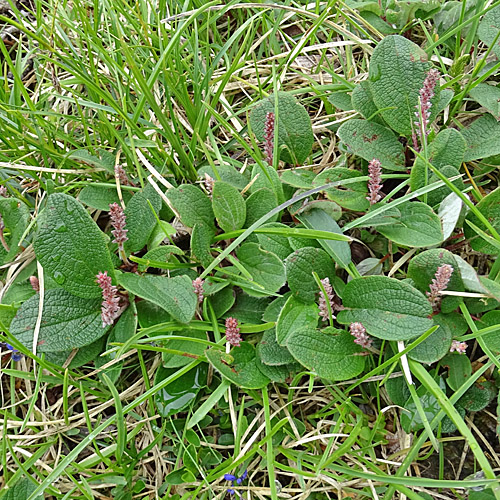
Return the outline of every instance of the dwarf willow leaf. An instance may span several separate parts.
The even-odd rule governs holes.
[[[182,323],[187,323],[193,318],[198,300],[197,295],[195,294],[191,279],[184,275],[171,278],[155,275],[148,275],[140,276],[130,273],[126,273],[119,276],[119,283],[128,291],[161,307],[171,315],[176,320]]]
[[[268,365],[263,363],[261,359],[257,356],[256,361],[257,368],[262,371],[260,372],[274,382],[281,383],[286,383],[287,379],[291,379],[294,375],[296,373],[301,369],[301,365],[294,361],[291,363],[283,365]]]
[[[275,366],[284,365],[294,362],[294,359],[286,347],[279,344],[277,342],[275,329],[270,329],[265,331],[261,340],[257,346],[257,354],[263,364]]]
[[[215,216],[220,227],[226,232],[237,230],[243,227],[246,217],[246,208],[245,201],[239,191],[231,185],[222,181],[215,181],[212,196],[212,205]]]
[[[443,233],[440,219],[432,210],[428,205],[418,202],[411,202],[399,206],[400,214],[400,218],[395,220],[392,225],[386,225],[378,227],[378,232],[395,243],[406,246],[419,248],[440,244],[443,240]]]
[[[362,211],[367,210],[369,206],[369,202],[366,198],[368,192],[366,180],[362,180],[358,182],[351,183],[336,187],[332,187],[325,189],[328,198],[343,207],[351,210]],[[317,187],[334,182],[338,182],[344,180],[353,179],[359,177],[363,177],[362,173],[355,170],[349,169],[342,167],[334,167],[336,168],[327,169],[321,172],[313,181],[313,187]]]
[[[317,326],[319,318],[319,308],[316,303],[308,304],[300,301],[292,295],[287,300],[280,312],[277,320],[276,329],[276,340],[280,346],[285,346],[289,336],[293,331],[314,328]]]
[[[356,85],[352,93],[352,102],[354,109],[360,113],[365,118],[380,124],[383,125],[383,121],[378,113],[378,109],[374,103],[370,88],[369,81],[362,81],[360,84]]]
[[[278,105],[278,118],[277,122],[278,134],[278,142],[274,145],[280,149],[280,157],[284,162],[298,165],[302,165],[310,154],[314,140],[310,117],[306,110],[290,93],[282,92],[276,94],[272,94],[258,103],[252,110],[250,114],[250,122],[252,130],[259,141],[264,141],[266,117],[267,113],[275,113],[275,100],[277,95]]]
[[[26,204],[14,198],[0,198],[0,214],[6,229],[10,230],[10,236],[5,237],[9,252],[0,244],[0,262],[5,263],[10,262],[19,251],[20,240],[24,232],[28,225],[29,217],[29,210]]]
[[[468,326],[463,317],[457,313],[452,313],[448,314],[437,314],[432,317],[434,324],[440,327],[423,341],[408,353],[408,357],[422,363],[430,364],[436,362],[447,354],[450,348],[452,339],[460,336],[466,333]]]
[[[101,299],[86,299],[77,297],[62,289],[51,289],[45,291],[42,318],[37,347],[37,352],[67,351],[89,345],[108,332],[109,326],[103,327],[101,316]],[[39,311],[39,295],[38,293],[22,304],[10,326],[10,332],[22,343],[32,351],[34,330]]]
[[[464,291],[464,286],[461,278],[460,271],[453,254],[446,249],[430,249],[421,253],[412,259],[409,264],[407,276],[412,279],[415,287],[423,293],[425,293],[430,290],[429,286],[434,278],[437,270],[442,264],[447,264],[453,266],[453,272],[446,288],[449,291]],[[461,297],[453,296],[443,296],[441,302],[441,311],[444,313],[450,312],[457,308],[463,300]]]
[[[49,196],[47,204],[38,221],[38,227],[33,244],[36,256],[45,271],[56,283],[69,292],[80,297],[87,298],[100,297],[103,293],[96,282],[96,274],[107,271],[109,276],[115,277],[110,255],[107,245],[107,239],[87,212],[79,202],[66,194],[57,193]]]
[[[353,337],[347,332],[330,328],[321,331],[311,328],[292,331],[287,341],[287,347],[294,358],[305,367],[315,372],[319,377],[335,381],[348,379],[359,375],[363,370],[365,363],[365,357],[360,356],[361,347],[354,343]]]
[[[286,271],[286,275],[289,287],[295,297],[304,302],[309,303],[314,302],[319,291],[317,284],[312,273],[314,270],[321,279],[328,277],[332,279],[334,271],[334,265],[331,258],[324,250],[311,247],[303,247],[288,256],[285,262]]]
[[[138,252],[145,246],[157,224],[157,220],[156,216],[161,209],[162,201],[158,194],[149,183],[142,192],[136,192],[127,205],[125,210],[127,235],[128,240],[124,244],[126,252],[131,253]]]
[[[214,227],[214,214],[210,200],[200,188],[194,185],[186,184],[176,188],[172,188],[167,191],[166,195],[180,216],[182,222],[189,227],[193,227],[197,224],[205,225],[211,228]]]
[[[278,204],[275,192],[268,188],[262,188],[253,192],[246,200],[246,218],[244,227],[249,227],[263,216],[275,208]],[[279,214],[276,214],[267,220],[271,222],[278,220]]]
[[[471,97],[488,111],[498,120],[500,119],[500,88],[489,84],[482,83],[475,86],[469,93]]]
[[[32,493],[36,490],[38,484],[33,482],[29,479],[24,477],[19,480],[13,485],[8,488],[9,489],[5,488],[5,494],[2,498],[2,500],[15,500],[28,499]],[[36,497],[41,500],[43,496]]]
[[[415,109],[419,102],[419,93],[431,65],[424,50],[408,39],[399,35],[392,35],[384,38],[376,47],[371,58],[369,72],[369,83],[374,102],[381,113],[382,118],[392,129],[401,134],[410,135],[414,129],[415,115]],[[432,100],[431,115],[431,123],[436,115],[435,105],[439,100],[439,85],[437,85]],[[380,158],[384,167],[384,161]]]
[[[336,234],[342,234],[342,230],[334,219],[323,210],[314,208],[299,214],[298,219],[308,228],[329,231]],[[344,269],[351,263],[351,253],[349,243],[346,241],[324,240],[322,238],[319,242],[328,254],[330,254],[337,264]]]
[[[477,119],[467,127],[461,130],[463,136],[467,145],[463,161],[468,162],[500,154],[500,122],[490,114],[485,114]]]
[[[471,363],[468,357],[455,353],[449,353],[442,361],[442,365],[448,368],[448,375],[446,382],[453,391],[457,391],[470,377],[472,373],[472,368]]]
[[[100,210],[109,211],[109,205],[115,203],[120,203],[120,201],[116,188],[106,187],[108,186],[92,185],[88,185],[83,188],[78,195],[78,200],[82,203],[90,207]],[[127,204],[131,197],[131,193],[128,191],[122,191],[122,195],[125,202]]]
[[[342,324],[349,324],[353,322],[361,322],[369,334],[381,339],[392,340],[404,340],[413,338],[423,334],[434,324],[429,317],[432,312],[431,305],[425,296],[415,288],[407,283],[383,276],[367,276],[350,281],[345,287],[342,296],[343,305],[346,309],[339,311],[337,321]]]
[[[500,229],[500,188],[497,188],[479,201],[479,203],[475,206],[498,232]],[[466,238],[470,240],[470,244],[473,250],[489,254],[499,254],[499,249],[476,234],[473,228],[467,224],[464,224],[464,233]],[[470,212],[465,220],[471,222],[476,226],[485,231],[485,227],[482,221],[480,221],[474,213]]]
[[[228,362],[226,352],[216,349],[210,349],[206,351],[207,360],[227,379],[241,388],[252,389],[259,389],[265,387],[271,380],[259,370],[256,361],[256,355],[254,347],[247,342],[241,342],[240,346],[232,349],[230,354],[233,359],[231,363]]]
[[[403,146],[398,140],[396,135],[389,129],[380,124],[365,120],[357,119],[351,119],[340,126],[336,134],[349,149],[349,151],[369,161],[376,157],[381,163],[383,168],[390,170],[404,170],[404,161]]]
[[[280,289],[285,284],[285,268],[281,260],[272,252],[264,250],[256,243],[244,243],[237,252],[237,256],[240,262],[252,276],[254,282],[262,286],[264,291],[272,293]]]
[[[497,37],[500,29],[500,6],[497,6],[486,13],[479,24],[477,33],[480,40],[490,47],[497,38],[497,43],[492,48],[493,53],[500,58],[500,48],[498,45],[498,41]]]

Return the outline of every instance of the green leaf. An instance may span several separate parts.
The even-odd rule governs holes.
[[[360,113],[364,118],[368,119],[374,116],[371,121],[373,121],[383,125],[383,121],[377,113],[378,109],[374,103],[372,93],[371,93],[369,81],[365,80],[356,85],[352,93],[352,102],[354,109]]]
[[[292,295],[286,301],[278,316],[276,327],[276,340],[280,346],[286,346],[288,337],[296,330],[302,330],[315,329],[318,323],[319,315],[319,309],[318,305],[314,303],[310,304],[306,304],[300,301]]]
[[[178,413],[193,403],[200,389],[206,385],[208,369],[206,364],[203,363],[196,366],[181,377],[173,381],[167,386],[155,393],[154,397],[156,410],[162,417],[168,417]],[[177,369],[167,369],[160,366],[156,371],[154,383],[156,385],[160,384],[161,382],[175,373]]]
[[[406,432],[412,432],[423,428],[424,426],[421,415],[411,396],[404,406],[405,410],[401,414],[401,425]],[[426,386],[423,383],[417,390],[417,394],[419,398],[425,414],[428,420],[431,421],[438,413],[441,409],[439,402],[433,394],[429,392]],[[440,376],[439,381],[439,387],[444,393],[446,390],[446,385],[443,379]]]
[[[106,344],[106,337],[104,336],[94,342],[81,348],[79,348],[76,354],[72,359],[68,366],[69,369],[74,369],[92,362],[97,366],[100,359],[99,356],[104,351]],[[65,351],[45,352],[45,360],[54,364],[61,366],[63,366],[73,352],[73,350],[67,350]]]
[[[48,352],[69,350],[89,345],[108,332],[109,326],[103,327],[101,316],[101,299],[85,299],[77,297],[62,289],[45,290],[42,320],[38,339],[37,352]],[[39,311],[39,300],[40,294],[36,294],[25,302],[18,311],[10,326],[10,332],[22,343],[32,351],[34,330]]]
[[[294,359],[286,347],[279,344],[277,342],[275,329],[270,329],[265,331],[261,340],[257,346],[257,355],[264,364],[275,366],[285,365],[294,362]]]
[[[142,258],[147,261],[155,262],[163,262],[165,263],[170,260],[177,262],[177,260],[172,258],[173,255],[183,255],[184,253],[179,247],[172,245],[161,245],[163,246],[158,246],[147,252]],[[148,268],[150,264],[138,264],[138,272],[145,272]]]
[[[267,365],[263,363],[261,359],[258,356],[256,359],[256,364],[261,373],[267,377],[272,381],[278,383],[286,383],[288,379],[290,379],[301,369],[301,365],[294,361],[291,363],[284,365],[274,366],[276,365]]]
[[[175,339],[173,340],[161,341],[161,346],[170,349],[184,352],[191,355],[202,356],[206,347],[206,345],[202,343],[180,339]],[[162,352],[162,363],[165,368],[179,368],[187,365],[193,361],[192,357],[175,354],[164,352]],[[173,332],[170,334],[186,337],[190,337],[196,339],[207,340],[206,332],[198,330],[186,329]]]
[[[249,179],[240,173],[234,166],[226,164],[220,164],[216,166],[217,172],[221,180],[233,186],[241,191],[249,183]],[[207,173],[211,177],[215,179],[219,179],[218,178],[211,165],[206,165],[198,169],[198,177],[204,180],[204,174]]]
[[[197,224],[205,225],[210,228],[214,227],[214,215],[211,203],[209,199],[198,186],[190,184],[186,184],[176,188],[172,188],[167,191],[166,196],[180,216],[182,223],[189,227],[193,227]]]
[[[275,192],[268,188],[262,188],[253,192],[246,200],[246,219],[243,227],[250,227],[255,222],[272,210],[278,205]],[[268,220],[271,222],[278,220],[280,214],[276,214]]]
[[[158,194],[149,183],[142,192],[136,192],[127,205],[125,210],[127,235],[128,239],[124,245],[126,253],[134,253],[139,251],[144,248],[157,224],[157,220],[154,213],[157,215],[161,209],[162,201]],[[149,203],[153,206],[154,212],[153,212]]]
[[[190,240],[191,250],[194,257],[206,268],[212,263],[213,259],[210,251],[211,247],[210,246],[214,233],[212,228],[203,223],[199,223],[194,225]]]
[[[249,189],[251,193],[263,188],[266,188],[274,192],[274,193],[279,204],[285,202],[283,187],[279,176],[275,169],[272,166],[266,165],[259,166],[258,164],[254,164],[251,176],[255,180]]]
[[[248,296],[245,292],[237,296],[235,305],[230,310],[226,316],[234,317],[241,323],[248,323],[259,324],[263,322],[262,319],[263,312],[269,303],[269,299],[268,298]]]
[[[256,355],[254,347],[247,342],[241,342],[240,347],[235,347],[231,350],[230,355],[234,360],[229,364],[226,353],[216,349],[210,349],[206,351],[206,355],[210,363],[226,378],[231,382],[244,389],[259,389],[265,387],[271,380],[259,370],[256,361]]]
[[[432,317],[434,325],[439,325],[439,328],[426,339],[408,353],[408,357],[422,363],[430,364],[436,362],[448,353],[451,345],[452,338],[461,336],[467,331],[468,325],[462,316],[457,313],[449,314],[437,314]]]
[[[492,52],[500,59],[500,49],[497,37],[500,30],[500,6],[496,6],[485,14],[478,26],[477,34],[480,40],[490,47],[497,38],[496,44],[492,48]]]
[[[370,62],[369,75],[370,89],[373,96],[374,103],[381,112],[381,116],[393,130],[401,134],[409,136],[414,129],[415,111],[419,101],[419,94],[431,65],[428,61],[426,52],[408,39],[399,35],[392,35],[384,38],[377,46],[374,51]],[[430,123],[434,120],[436,114],[435,105],[439,100],[439,85],[436,85],[432,101]],[[384,167],[384,161],[379,157]]]
[[[120,343],[124,343],[130,339],[136,332],[138,319],[137,310],[134,302],[132,302],[127,309],[123,312],[110,333],[107,340],[106,349],[112,348],[111,344],[115,342]],[[121,373],[123,365],[123,360],[99,372],[99,376],[101,379],[101,373],[105,373],[110,378],[113,383],[117,381]],[[116,358],[116,352],[113,352],[104,356],[96,357],[96,368],[99,368]]]
[[[500,231],[500,188],[496,188],[483,198],[479,202],[476,207],[487,220],[488,220],[495,230]],[[491,254],[495,255],[499,253],[499,249],[476,234],[473,228],[466,224],[464,224],[464,233],[466,238],[470,240],[470,245],[473,250],[487,254]],[[472,211],[466,216],[466,221],[470,221],[484,231],[485,227],[483,223],[476,216]]]
[[[333,278],[334,269],[334,265],[330,257],[324,250],[311,247],[305,247],[297,250],[288,257],[285,262],[286,271],[286,275],[289,287],[295,297],[304,302],[310,303],[314,302],[319,291],[317,284],[312,273],[314,270],[318,275],[321,280],[326,277]]]
[[[278,118],[277,122],[278,134],[278,142],[274,145],[280,149],[280,159],[285,162],[297,165],[302,165],[311,152],[314,139],[310,117],[306,110],[291,94],[284,92],[278,92]],[[262,100],[253,108],[250,114],[250,122],[251,128],[259,141],[264,141],[265,131],[266,115],[268,112],[275,113],[275,102],[276,94],[272,94],[267,98]]]
[[[78,200],[82,203],[93,208],[104,211],[109,211],[109,205],[115,203],[121,204],[120,202],[116,188],[96,185],[88,185],[83,188],[78,195]],[[123,190],[122,193],[125,203],[128,203],[131,197],[131,192]]]
[[[496,395],[497,391],[492,382],[485,380],[470,387],[457,403],[457,407],[462,407],[469,411],[477,412],[484,409]]]
[[[164,309],[153,303],[146,300],[142,300],[138,302],[137,301],[136,305],[138,317],[138,321],[141,328],[148,328],[154,326],[158,324],[167,322],[172,321],[171,316]]]
[[[464,287],[460,273],[460,271],[453,254],[445,249],[440,249],[436,248],[425,251],[421,253],[412,259],[409,264],[407,276],[413,280],[414,286],[424,294],[430,290],[430,285],[435,276],[436,271],[442,264],[450,264],[454,269],[446,290],[449,291],[456,291],[460,292],[464,291]],[[445,314],[456,309],[463,301],[462,297],[452,296],[443,296],[441,302],[441,311]]]
[[[448,368],[448,376],[446,380],[449,386],[453,391],[457,391],[470,377],[472,373],[472,368],[470,360],[467,356],[456,353],[450,353],[442,359],[441,365]]]
[[[9,485],[9,489],[5,488],[5,494],[2,498],[2,500],[17,500],[28,499],[32,493],[37,489],[37,483],[32,482],[30,479],[23,477],[13,485]],[[42,499],[44,495],[41,495],[36,498]]]
[[[425,182],[425,166],[421,163],[416,163],[412,169],[411,174],[411,189],[414,191],[424,186]],[[442,202],[444,198],[452,192],[448,186],[443,186],[428,193],[428,197],[427,201],[429,206],[435,206]],[[460,173],[458,169],[449,165],[437,168],[441,174],[450,179],[459,175]],[[427,184],[429,185],[441,179],[434,173],[429,171]],[[461,177],[452,182],[459,190],[463,190],[465,186]]]
[[[191,279],[184,275],[171,278],[155,275],[148,275],[140,276],[130,273],[125,273],[119,276],[119,284],[133,294],[156,304],[161,307],[166,311],[176,320],[182,323],[187,323],[193,318],[198,300],[197,296],[194,291]]]
[[[347,146],[352,153],[368,161],[377,158],[385,169],[398,171],[404,169],[404,161],[403,146],[398,140],[396,135],[389,129],[380,124],[365,120],[359,119],[351,119],[340,126],[337,133],[342,142]]]
[[[281,288],[285,282],[285,268],[282,262],[274,253],[264,250],[257,243],[243,243],[237,252],[237,256],[240,262],[248,272],[252,275],[253,281],[263,287],[263,291],[271,293],[275,292]]]
[[[342,111],[349,111],[353,109],[351,94],[347,91],[342,90],[342,91],[331,92],[328,96],[328,101],[334,106],[338,109]]]
[[[420,202],[409,202],[398,207],[400,211],[401,215],[400,219],[395,221],[393,225],[385,225],[378,228],[378,232],[395,243],[404,246],[421,248],[436,245],[442,242],[444,236],[442,231],[441,220],[432,210],[428,205]]]
[[[47,204],[38,221],[38,228],[33,244],[36,256],[46,273],[59,285],[69,292],[80,297],[89,298],[99,297],[103,294],[96,282],[96,274],[107,271],[109,276],[114,277],[114,272],[110,254],[108,250],[106,237],[100,230],[97,225],[79,202],[70,196],[60,193],[49,195]]]
[[[500,120],[500,89],[496,86],[491,85],[484,83],[476,85],[473,89],[469,91],[469,95],[495,117],[496,120]]]
[[[314,208],[300,214],[298,218],[307,228],[328,231],[337,234],[343,234],[341,229],[335,220],[323,210]],[[341,268],[347,268],[351,261],[351,250],[348,242],[344,241],[326,240],[320,238],[319,243],[324,249],[335,261]]]
[[[280,260],[285,260],[288,255],[293,252],[293,250],[290,245],[287,237],[279,235],[267,234],[263,233],[256,234],[256,236],[262,249],[274,253]],[[282,228],[288,231],[288,226],[280,223],[267,223],[262,225],[260,229],[271,228]]]
[[[10,262],[20,250],[19,245],[21,242],[21,238],[28,225],[29,219],[29,210],[26,204],[14,198],[0,198],[0,213],[6,229],[10,232],[10,236],[7,236],[7,231],[4,231],[6,242],[9,248],[8,252],[0,245],[0,262],[5,263]]]
[[[468,162],[500,154],[500,123],[490,114],[485,114],[477,119],[467,127],[461,130],[463,136],[467,145],[463,161]]]
[[[292,332],[287,341],[287,347],[297,361],[310,370],[316,373],[319,377],[334,381],[345,380],[358,376],[363,371],[365,363],[365,357],[359,355],[362,349],[359,345],[355,344],[352,336],[345,331],[332,328],[321,330],[309,328]]]
[[[243,227],[246,217],[246,207],[244,198],[237,189],[231,185],[222,181],[216,181],[214,184],[212,198],[212,207],[219,226],[226,232],[237,230]]]
[[[316,175],[312,170],[306,170],[301,168],[299,169],[287,169],[281,173],[281,181],[284,183],[297,188],[301,188],[308,189],[312,187],[312,182]]]
[[[345,184],[345,186],[333,187],[325,189],[328,198],[341,206],[350,210],[363,211],[367,210],[369,206],[369,202],[366,198],[368,191],[366,179],[353,183]],[[318,187],[328,183],[357,178],[358,177],[363,177],[362,173],[355,170],[349,169],[342,167],[334,167],[336,168],[327,169],[321,172],[313,181],[313,187]]]
[[[214,310],[215,317],[218,318],[222,317],[235,303],[235,296],[232,287],[226,287],[221,290],[210,297],[210,302]]]
[[[158,220],[155,224],[152,232],[148,240],[147,245],[148,250],[154,249],[162,244],[166,240],[170,241],[169,236],[173,236],[177,233],[176,229],[170,224],[163,220]]]
[[[482,338],[488,348],[495,353],[500,352],[500,311],[498,310],[488,312],[481,317],[480,321],[483,328],[498,325],[498,329],[484,335]]]
[[[388,340],[407,340],[421,335],[431,328],[433,323],[429,317],[432,313],[432,309],[426,297],[415,288],[407,283],[383,276],[367,276],[350,281],[345,287],[342,296],[343,305],[346,309],[339,312],[336,320],[342,324],[349,324],[353,322],[361,322],[369,334],[375,337]]]

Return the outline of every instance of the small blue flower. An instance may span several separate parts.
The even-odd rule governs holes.
[[[245,470],[243,474],[239,477],[236,476],[232,474],[225,474],[223,478],[227,481],[231,481],[233,488],[235,484],[240,485],[246,479],[248,474],[247,470]],[[235,495],[236,491],[232,488],[228,488],[227,492],[231,495]],[[238,492],[239,497],[241,498],[241,496]]]
[[[2,344],[6,346],[7,349],[11,351],[11,357],[13,361],[19,361],[21,360],[23,355],[16,349],[11,345],[7,343],[3,343],[2,341]]]
[[[224,477],[225,480],[228,481],[233,481],[237,480],[237,477],[235,475],[229,474],[225,474]]]
[[[247,470],[245,470],[241,477],[237,478],[236,481],[238,485],[242,485],[240,484],[246,479],[248,474]]]

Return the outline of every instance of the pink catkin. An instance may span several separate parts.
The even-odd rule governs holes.
[[[239,347],[241,340],[240,329],[238,326],[238,321],[234,318],[230,317],[226,319],[225,324],[226,332],[225,330],[226,336],[226,341],[233,346]]]
[[[203,288],[204,280],[199,277],[192,281],[192,284],[195,292],[198,297],[198,302],[201,303],[203,302],[204,298]]]
[[[264,128],[264,145],[265,159],[268,164],[271,165],[273,164],[274,140],[275,114],[269,111],[266,115],[265,127]]]
[[[319,315],[324,321],[328,321],[329,319],[328,303],[329,303],[332,311],[332,317],[335,319],[333,312],[336,308],[334,301],[334,292],[328,277],[321,280],[327,296],[325,297],[322,290],[320,290],[319,299]]]
[[[111,224],[114,228],[111,232],[114,237],[113,242],[118,244],[118,248],[120,256],[123,262],[126,262],[126,257],[124,249],[124,243],[128,240],[127,233],[128,229],[125,229],[126,221],[126,217],[122,208],[117,203],[109,204],[110,210],[110,216]]]
[[[103,299],[101,310],[101,318],[103,323],[103,327],[113,324],[115,319],[120,315],[120,308],[119,306],[120,298],[117,294],[117,290],[116,286],[113,286],[111,277],[107,275],[107,271],[103,272],[105,273],[99,272],[96,277],[96,280],[102,291]]]
[[[8,197],[8,192],[6,187],[4,186],[0,186],[0,196],[4,197]]]
[[[210,198],[212,198],[213,190],[215,182],[215,180],[207,173],[205,173],[203,181],[206,190]]]
[[[436,269],[435,277],[432,280],[431,284],[429,285],[430,291],[425,293],[427,296],[433,307],[436,307],[439,302],[439,292],[440,292],[446,289],[450,280],[454,270],[452,266],[448,264],[443,264]]]
[[[30,276],[29,280],[33,290],[36,292],[39,292],[40,288],[39,283],[39,279],[35,276]]]
[[[371,347],[372,341],[371,337],[366,333],[366,328],[359,322],[355,322],[350,324],[350,332],[355,338],[354,343],[358,344],[364,348],[368,348]]]
[[[379,194],[382,187],[381,180],[381,175],[382,169],[380,161],[377,159],[373,159],[369,162],[368,169],[368,174],[369,178],[368,183],[369,196],[365,198],[367,198],[372,206],[383,197]]]
[[[127,175],[124,169],[121,165],[115,165],[114,169],[115,177],[119,180],[120,184],[125,186],[129,185],[133,185],[132,184],[129,180]]]
[[[450,349],[450,353],[455,351],[460,354],[465,354],[467,347],[468,347],[466,342],[462,342],[455,340],[453,340]]]
[[[440,75],[437,69],[431,69],[427,74],[420,92],[420,97],[419,102],[416,106],[417,110],[415,114],[417,118],[415,124],[421,144],[423,142],[425,137],[429,134],[430,130],[428,128],[431,113],[430,109],[432,104],[431,101],[435,94],[435,87],[439,80]],[[414,147],[417,143],[417,135],[415,133],[412,135]]]

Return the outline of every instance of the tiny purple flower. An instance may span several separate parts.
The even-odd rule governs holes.
[[[335,310],[334,297],[334,293],[332,285],[331,285],[328,277],[327,277],[323,279],[322,278],[321,282],[325,290],[327,296],[325,297],[322,290],[320,290],[319,297],[319,314],[321,318],[325,321],[329,320],[328,304],[329,302],[332,311],[332,315],[334,319],[333,311]]]
[[[369,162],[368,169],[368,174],[369,178],[368,182],[369,196],[365,198],[367,198],[372,206],[382,198],[380,191],[382,187],[381,179],[381,175],[382,169],[380,160],[374,158]]]
[[[204,280],[199,277],[192,281],[192,284],[195,292],[198,297],[198,303],[202,303],[204,299],[204,292],[203,288]]]
[[[107,275],[107,270],[104,273],[100,272],[96,276],[98,284],[102,291],[103,299],[101,310],[101,317],[103,324],[103,328],[114,323],[115,319],[120,315],[120,308],[119,306],[120,298],[117,294],[117,287],[112,285],[112,281],[111,277]]]
[[[273,162],[274,142],[275,115],[275,114],[269,111],[266,115],[266,119],[264,129],[264,144],[265,160],[271,166]]]

